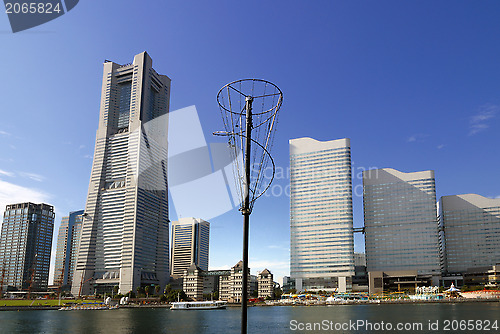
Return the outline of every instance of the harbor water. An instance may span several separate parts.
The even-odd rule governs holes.
[[[500,302],[476,303],[465,303],[403,304],[310,306],[286,306],[252,307],[248,309],[248,333],[369,333],[396,333],[404,331],[410,333],[467,333],[500,333]],[[62,311],[52,310],[30,311],[0,311],[0,333],[144,333],[148,334],[161,333],[181,333],[185,334],[210,333],[240,333],[240,309],[235,306],[220,310],[203,310],[173,311],[166,308],[131,308],[112,310],[80,311]],[[399,324],[403,326],[401,330],[396,329]]]

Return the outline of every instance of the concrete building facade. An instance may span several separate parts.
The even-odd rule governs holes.
[[[167,184],[167,138],[170,84],[168,76],[158,74],[152,67],[152,59],[144,52],[135,56],[131,64],[122,65],[109,61],[104,62],[100,115],[86,206],[83,218],[81,239],[72,289],[74,295],[81,293],[85,295],[97,293],[110,292],[118,284],[120,293],[134,291],[138,286],[153,285],[165,286],[169,278],[169,230]]]
[[[264,269],[263,271],[258,274],[258,297],[261,298],[274,298],[274,284],[273,275],[268,269]]]
[[[351,278],[354,274],[354,254],[352,194],[351,160],[350,139],[342,139],[323,142],[308,138],[290,139],[290,223],[291,233],[290,276],[295,282],[295,286],[298,291],[309,290],[343,291],[352,290],[352,282]]]
[[[219,281],[219,298],[222,300],[226,300],[232,302],[241,302],[242,292],[242,282],[243,264],[240,260],[236,265],[231,268],[229,276],[220,276]],[[251,284],[251,278],[248,282],[247,288],[250,296],[251,294],[250,286]],[[250,279],[250,269],[249,267],[248,273]]]
[[[439,212],[440,240],[442,264],[444,271],[448,274],[463,274],[472,268],[489,267],[500,263],[500,199],[493,199],[474,194],[464,194],[462,195],[445,196],[440,199]]]
[[[46,204],[36,204],[29,202],[7,205],[4,213],[0,239],[0,285],[2,291],[17,290],[46,291],[48,286],[49,270],[50,263],[54,222],[55,215],[53,206]]]
[[[173,277],[179,277],[183,275],[185,270],[190,267],[193,263],[202,270],[208,271],[209,247],[209,240],[210,226],[209,222],[195,218],[181,218],[177,221],[172,222],[172,240],[171,263],[171,273]]]
[[[63,289],[71,289],[72,280],[76,262],[78,247],[80,239],[83,210],[80,211],[70,212],[68,216],[62,218],[60,227],[58,233],[54,270],[54,285],[59,286]]]
[[[418,275],[429,275],[433,277],[432,281],[437,285],[440,273],[440,267],[437,218],[436,211],[436,196],[434,171],[426,171],[411,173],[405,173],[392,169],[376,169],[363,172],[365,236],[367,272],[392,272],[411,271],[413,276],[413,270]]]
[[[204,283],[204,278],[202,275],[202,269],[197,266],[194,263],[190,266],[184,270],[183,285],[183,290],[186,294],[187,297],[196,301],[203,301]]]

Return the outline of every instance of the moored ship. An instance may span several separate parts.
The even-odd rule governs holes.
[[[217,309],[221,309],[226,307],[227,302],[225,301],[202,301],[198,302],[173,302],[171,308],[173,310],[200,310]]]

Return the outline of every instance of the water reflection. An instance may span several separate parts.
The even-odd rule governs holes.
[[[240,333],[240,308],[231,308],[220,310],[172,311],[165,308],[147,309],[130,309],[87,311],[0,311],[0,333],[141,333],[152,334],[159,333],[207,334],[218,333]],[[500,303],[421,304],[369,305],[353,305],[281,307],[249,307],[249,333],[291,333],[289,321],[308,323],[321,322],[325,320],[337,323],[347,323],[351,321],[363,320],[374,323],[383,321],[395,324],[399,322],[420,322],[425,327],[418,333],[432,333],[427,329],[429,321],[459,320],[487,320],[500,322]],[[335,333],[367,333],[363,330],[357,331],[339,331]],[[306,333],[326,333],[323,331],[309,331]]]

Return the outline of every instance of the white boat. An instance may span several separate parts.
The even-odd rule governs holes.
[[[202,301],[198,302],[173,302],[171,306],[171,310],[200,310],[217,309],[221,309],[226,307],[227,302],[225,301]]]

